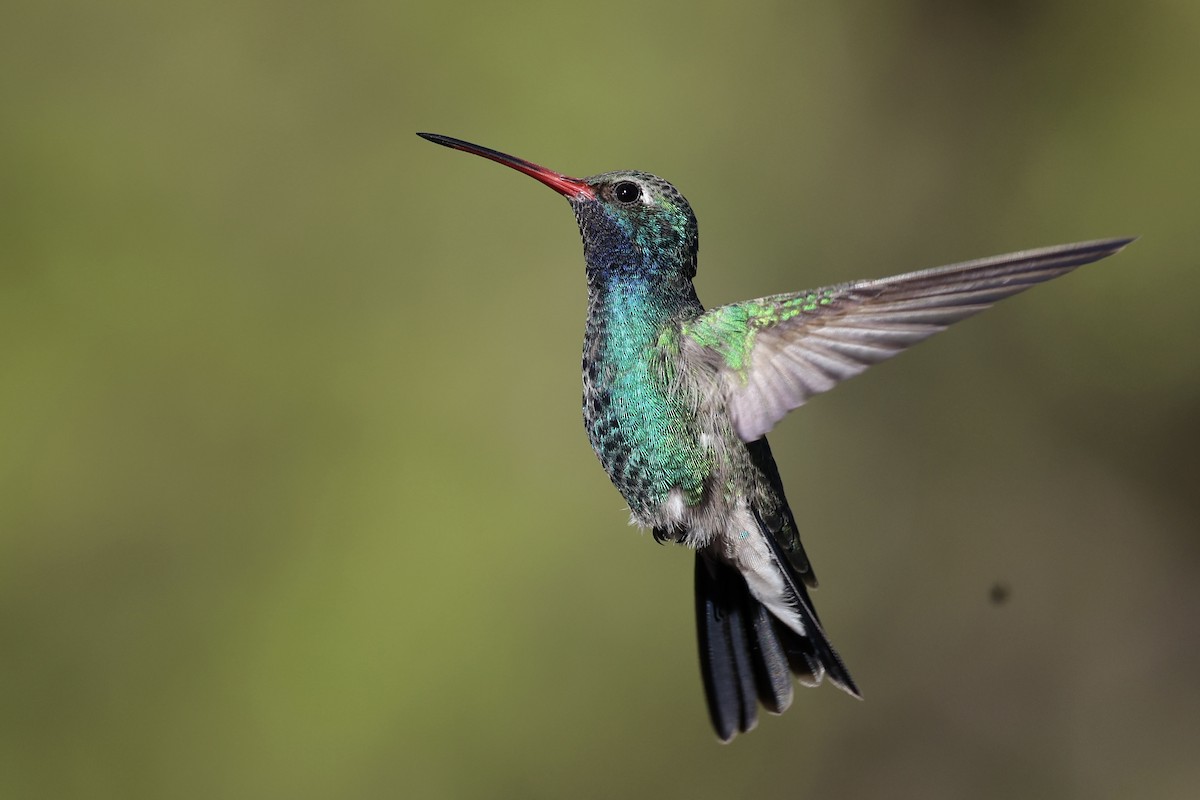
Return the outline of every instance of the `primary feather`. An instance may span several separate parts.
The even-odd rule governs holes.
[[[810,396],[827,391],[846,379],[1006,297],[1123,249],[1132,239],[1109,239],[1020,252],[875,280],[857,281],[810,291],[776,295],[714,308],[682,327],[683,340],[696,356],[716,366],[735,431],[746,442],[765,435],[787,412],[803,404]]]

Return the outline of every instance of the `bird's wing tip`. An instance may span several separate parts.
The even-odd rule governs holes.
[[[1132,235],[1134,236],[1119,237],[1108,240],[1113,249],[1113,253],[1118,252],[1139,239],[1141,235]]]

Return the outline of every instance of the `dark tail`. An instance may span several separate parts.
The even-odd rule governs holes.
[[[745,580],[737,569],[718,558],[697,551],[695,579],[697,625],[702,676],[711,721],[722,743],[731,740],[737,733],[750,731],[757,723],[757,706],[760,702],[767,711],[778,714],[787,709],[793,699],[792,674],[805,686],[816,686],[827,673],[832,682],[858,698],[857,687],[820,626],[804,586],[777,548],[776,558],[789,583],[806,630],[803,636],[780,622],[751,595]]]

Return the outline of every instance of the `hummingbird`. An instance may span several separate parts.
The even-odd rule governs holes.
[[[722,743],[756,727],[759,704],[769,713],[781,714],[793,701],[793,681],[815,687],[824,679],[858,699],[861,693],[821,624],[808,593],[818,583],[765,435],[791,410],[849,378],[1002,299],[1122,250],[1133,238],[1114,238],[1029,250],[871,280],[861,280],[704,309],[692,284],[697,271],[698,225],[689,201],[669,182],[648,172],[621,170],[576,179],[499,151],[442,135],[419,133],[424,139],[501,163],[532,177],[566,197],[574,212],[583,242],[588,305],[583,347],[583,416],[588,439],[604,469],[629,506],[632,524],[652,531],[655,541],[684,544],[695,551],[695,606],[702,682],[712,726]]]

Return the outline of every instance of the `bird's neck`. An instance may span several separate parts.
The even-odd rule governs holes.
[[[599,344],[617,360],[633,356],[635,352],[654,343],[668,323],[692,318],[704,312],[691,281],[686,279],[673,280],[633,275],[589,272],[588,279],[589,304],[587,337],[592,344]]]

